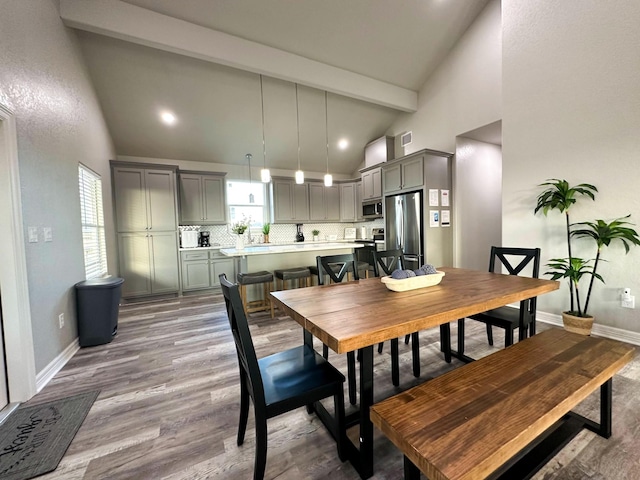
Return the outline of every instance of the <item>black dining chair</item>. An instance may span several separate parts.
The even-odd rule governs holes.
[[[359,280],[357,265],[357,259],[355,254],[340,254],[342,255],[317,256],[316,261],[318,273],[318,279],[319,285],[323,285],[325,281],[325,273],[333,283],[340,283],[347,278],[347,273],[352,272],[354,280]],[[347,372],[348,384],[349,402],[355,406],[356,400],[355,356],[354,352],[347,352]],[[327,345],[323,343],[323,355],[326,360],[328,358],[329,350]]]
[[[515,328],[519,328],[519,340],[522,340],[536,333],[536,297],[521,301],[518,309],[506,306],[490,310],[467,318],[485,323],[488,343],[493,346],[493,334],[492,327],[496,326],[505,330],[505,348],[513,344]],[[492,246],[490,255],[489,272],[494,273],[498,272],[501,265],[509,275],[520,275],[525,269],[529,269],[532,278],[539,278],[540,260],[540,248],[501,247]],[[464,325],[465,319],[459,319],[458,324],[458,349],[460,354],[464,354]]]
[[[256,355],[246,315],[243,308],[238,286],[228,281],[224,273],[219,276],[228,316],[236,348],[240,373],[240,415],[237,442],[239,446],[243,444],[248,419],[250,399],[253,401],[256,433],[256,450],[253,480],[263,480],[265,471],[267,450],[267,419],[306,405],[309,412],[313,411],[313,403],[332,396],[334,400],[334,421],[330,432],[336,441],[339,458],[343,461],[346,459],[346,438],[344,400],[344,376],[328,362],[311,348],[304,345],[258,359]]]
[[[391,249],[384,251],[373,251],[374,273],[376,277],[391,275],[394,270],[399,269],[403,269],[405,265],[404,254],[402,249]],[[412,343],[413,372],[415,377],[420,377],[419,340],[419,335],[417,331],[409,335],[405,335],[405,343],[408,344],[411,337]],[[399,386],[399,343],[397,338],[390,340],[391,348],[392,382],[394,386]],[[378,346],[378,352],[382,354],[383,346],[383,341]]]

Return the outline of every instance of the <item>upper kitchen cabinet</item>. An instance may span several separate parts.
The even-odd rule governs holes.
[[[384,192],[385,194],[408,190],[424,186],[424,159],[422,154],[418,156],[412,156],[403,160],[386,165],[382,170]]]
[[[382,178],[381,167],[374,168],[362,171],[361,175],[362,185],[362,200],[368,200],[381,198],[382,194]]]
[[[358,211],[361,211],[361,189],[360,191],[361,182],[353,182],[351,183],[340,184],[340,220],[343,222],[354,222],[358,220]]]
[[[184,173],[181,172],[179,177],[180,191],[180,224],[184,225],[191,224],[199,224],[203,225],[216,224],[226,224],[225,191],[225,179],[223,175]]]
[[[291,223],[309,221],[309,195],[308,184],[296,184],[293,180],[281,179],[273,179],[271,186],[271,197],[272,213],[271,217],[273,223]]]
[[[309,183],[309,220],[314,221],[332,221],[336,222],[340,221],[340,188],[336,185],[328,187],[321,183]]]
[[[116,223],[118,232],[151,231],[171,231],[177,228],[176,214],[175,179],[175,172],[171,170],[115,166],[113,170],[115,205],[116,203]]]

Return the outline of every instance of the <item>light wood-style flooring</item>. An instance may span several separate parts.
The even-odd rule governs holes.
[[[236,446],[239,399],[237,359],[220,293],[127,304],[121,307],[118,336],[108,345],[81,349],[44,389],[28,403],[37,403],[99,388],[100,394],[56,471],[38,478],[42,480],[107,479],[251,479],[253,470],[254,442],[252,411],[244,445]],[[607,441],[585,430],[536,476],[536,480],[563,479],[631,480],[640,478],[640,359],[636,359],[614,378],[613,437]],[[350,464],[338,461],[334,443],[317,418],[303,408],[270,420],[266,478],[284,480],[321,479],[341,480],[360,478]],[[251,316],[252,333],[258,357],[301,344],[302,329],[285,315],[270,321],[267,315],[255,314]],[[401,388],[405,389],[458,366],[461,362],[445,363],[439,350],[438,330],[421,332],[421,379],[412,377],[410,347],[401,342]],[[402,479],[402,456],[389,441],[378,434],[375,447],[375,479]],[[387,343],[382,354],[374,353],[376,401],[399,391],[391,385],[389,347]],[[484,325],[468,320],[467,351],[472,356],[479,357],[495,351],[485,343]],[[580,412],[598,419],[598,396],[592,396],[581,405]],[[346,373],[346,356],[331,352],[329,359]],[[499,329],[493,329],[498,349],[504,340]]]

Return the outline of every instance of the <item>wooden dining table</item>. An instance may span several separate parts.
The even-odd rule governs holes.
[[[271,296],[276,305],[303,327],[305,344],[313,347],[313,337],[317,338],[338,354],[359,350],[360,360],[359,410],[356,421],[359,425],[359,447],[349,444],[349,459],[363,479],[373,476],[373,426],[369,417],[369,408],[373,403],[373,347],[379,343],[419,331],[439,326],[448,335],[449,322],[488,310],[524,300],[559,289],[559,283],[554,281],[456,268],[438,268],[446,274],[438,285],[401,292],[389,291],[379,278],[363,279],[344,283],[273,292]],[[330,421],[328,414],[320,408],[317,412],[324,423]]]

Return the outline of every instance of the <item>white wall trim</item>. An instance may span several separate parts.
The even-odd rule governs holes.
[[[117,0],[62,0],[60,10],[62,20],[66,26],[104,35],[130,42],[223,65],[296,83],[407,112],[416,112],[418,104],[418,92],[407,89],[271,47],[161,14]]]
[[[0,104],[0,134],[3,138],[0,144],[4,147],[0,153],[0,266],[0,284],[2,288],[2,302],[6,361],[10,402],[24,402],[36,394],[35,367],[35,356],[32,332],[32,328],[22,213],[16,124],[13,112]]]
[[[36,380],[37,392],[40,392],[49,382],[66,364],[75,354],[80,349],[79,340],[77,337],[72,343],[51,362],[40,372],[37,375]]]
[[[640,345],[640,333],[594,323],[592,332],[595,336],[604,337],[632,344],[636,345]],[[563,326],[561,315],[552,314],[544,312],[537,312],[536,317],[536,321],[561,327]]]

